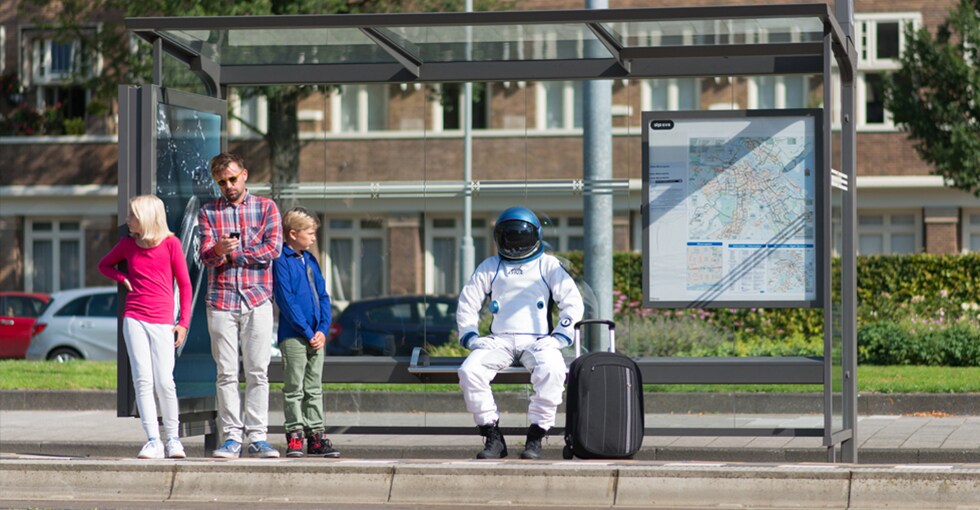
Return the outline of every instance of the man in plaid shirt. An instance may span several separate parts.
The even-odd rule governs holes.
[[[249,194],[245,187],[249,174],[241,157],[229,153],[222,153],[212,159],[210,165],[211,174],[223,196],[202,206],[199,215],[200,259],[208,266],[207,317],[212,344],[212,352],[217,368],[217,397],[219,422],[226,440],[222,446],[213,452],[213,457],[232,458],[240,456],[243,442],[243,428],[249,442],[248,455],[263,457],[279,457],[279,452],[267,443],[268,413],[268,368],[270,360],[273,330],[272,281],[272,261],[279,256],[282,246],[282,232],[280,214],[273,200]],[[244,417],[243,421],[238,385],[239,350],[242,358],[246,382]]]

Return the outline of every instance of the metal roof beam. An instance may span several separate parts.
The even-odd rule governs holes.
[[[413,76],[417,77],[421,74],[422,60],[417,51],[413,51],[408,46],[411,42],[405,41],[389,30],[379,28],[359,27],[360,31],[377,44],[387,53],[404,66]]]
[[[417,77],[399,63],[363,64],[331,64],[224,66],[221,70],[221,84],[230,86],[274,84],[344,84],[367,83],[432,83],[498,81],[576,80],[627,78],[652,78],[706,76],[743,76],[785,74],[820,74],[822,70],[822,55],[751,56],[674,56],[670,58],[642,58],[632,61],[629,73],[615,59],[606,59],[547,61],[482,61],[445,63],[437,62],[427,63]]]
[[[598,23],[588,23],[587,26],[612,55],[628,75],[630,68],[630,61],[623,58],[622,52],[623,46],[615,36],[608,31],[605,27]]]

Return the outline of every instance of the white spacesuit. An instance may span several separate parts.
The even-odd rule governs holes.
[[[560,349],[571,344],[574,324],[582,319],[584,306],[575,282],[556,258],[543,252],[540,222],[529,209],[511,208],[504,212],[497,221],[494,233],[499,255],[487,259],[481,263],[460,293],[457,315],[460,344],[472,351],[457,372],[467,408],[486,441],[485,449],[478,454],[477,458],[501,458],[507,455],[506,445],[498,427],[499,414],[491,391],[490,382],[500,370],[519,360],[531,373],[531,380],[535,393],[530,399],[528,413],[531,424],[522,458],[540,459],[541,439],[554,424],[556,411],[562,400],[566,368]],[[478,331],[479,313],[486,299],[492,316],[490,336],[480,337]],[[551,324],[550,305],[553,301],[558,307],[558,324]]]

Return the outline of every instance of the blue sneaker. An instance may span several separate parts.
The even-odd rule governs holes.
[[[255,441],[250,444],[248,450],[248,456],[264,458],[278,458],[281,454],[266,441]]]
[[[219,449],[214,450],[212,456],[216,458],[237,458],[240,456],[242,448],[242,443],[228,438]]]

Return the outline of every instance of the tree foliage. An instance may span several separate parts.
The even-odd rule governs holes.
[[[896,124],[906,130],[920,156],[935,167],[935,172],[943,177],[955,187],[980,196],[980,0],[961,0],[933,37],[925,28],[915,31],[907,29],[905,50],[901,60],[902,68],[886,80],[886,102]]]

